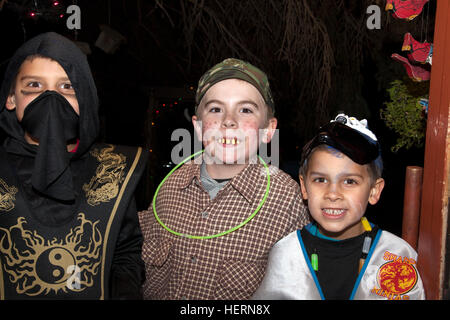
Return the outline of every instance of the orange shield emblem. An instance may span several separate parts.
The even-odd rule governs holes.
[[[402,262],[401,259],[388,262],[382,265],[379,270],[377,275],[377,279],[381,289],[398,295],[402,295],[408,292],[413,289],[416,284],[418,279],[418,275],[416,270],[413,265],[406,262]]]

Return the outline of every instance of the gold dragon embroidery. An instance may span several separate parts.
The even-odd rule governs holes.
[[[107,202],[116,197],[119,191],[120,184],[124,179],[124,170],[126,166],[126,158],[123,154],[117,153],[113,153],[114,146],[110,145],[110,146],[99,151],[97,148],[90,152],[99,162],[95,175],[91,178],[90,182],[83,185],[83,191],[85,191],[88,204],[92,206],[95,206],[103,202]]]
[[[18,191],[18,189],[14,186],[9,187],[4,180],[0,178],[0,211],[8,211],[12,210],[15,206],[15,199],[16,201],[15,195]]]
[[[101,261],[101,255],[102,235],[97,227],[98,221],[93,222],[86,219],[82,212],[77,215],[78,225],[71,229],[64,239],[55,239],[47,240],[35,231],[25,229],[26,221],[24,217],[18,218],[17,223],[8,229],[0,228],[0,252],[3,257],[3,269],[8,274],[10,283],[15,284],[16,292],[30,296],[45,295],[52,291],[56,293],[61,290],[65,292],[71,291],[80,292],[94,284],[94,276],[98,272]]]

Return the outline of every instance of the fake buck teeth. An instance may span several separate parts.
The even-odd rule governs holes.
[[[345,210],[343,209],[333,209],[325,208],[323,209],[322,209],[326,214],[331,215],[336,215],[336,216],[341,214],[344,213]]]
[[[226,144],[230,145],[229,144],[233,145],[240,144],[240,140],[239,140],[236,138],[229,139],[227,138],[220,138],[216,141],[221,144]]]

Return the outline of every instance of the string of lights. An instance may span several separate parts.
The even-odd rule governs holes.
[[[55,0],[39,1],[40,0],[23,1],[19,1],[10,0],[2,2],[2,7],[7,5],[11,9],[17,12],[22,16],[27,19],[39,19],[52,20],[57,21],[58,19],[62,19],[66,17],[66,10],[67,6],[73,4],[73,1]]]

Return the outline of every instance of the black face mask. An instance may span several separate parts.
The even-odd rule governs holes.
[[[32,177],[32,184],[35,189],[44,194],[56,199],[68,201],[75,199],[73,187],[72,175],[69,168],[70,154],[67,150],[67,142],[78,137],[79,117],[70,104],[63,96],[54,91],[46,91],[35,99],[25,108],[23,118],[21,123],[24,131],[38,140],[39,145],[35,159]]]

